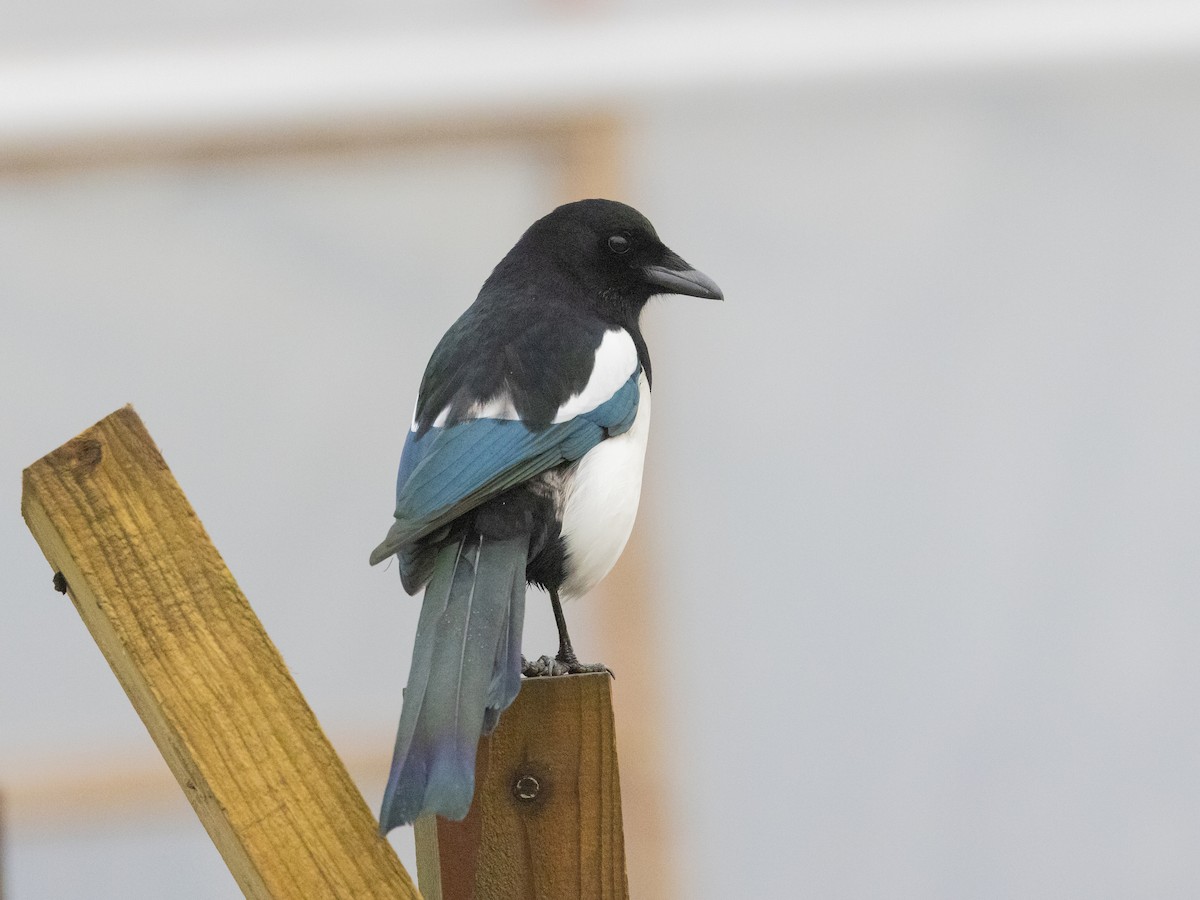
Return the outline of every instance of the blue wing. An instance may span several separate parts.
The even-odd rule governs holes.
[[[396,520],[384,541],[373,551],[370,560],[373,565],[403,550],[406,546],[439,529],[489,499],[564,462],[576,461],[605,438],[623,433],[632,426],[639,402],[639,367],[606,402],[565,422],[534,431],[518,420],[483,418],[464,421],[447,427],[433,427],[420,435],[410,431],[403,450],[397,482]]]

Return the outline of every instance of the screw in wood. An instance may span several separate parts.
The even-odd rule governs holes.
[[[538,779],[534,775],[526,774],[520,776],[515,782],[513,786],[513,794],[519,800],[525,802],[533,802],[538,796],[541,789],[541,785]]]

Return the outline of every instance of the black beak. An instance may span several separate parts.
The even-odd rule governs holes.
[[[668,252],[662,264],[645,266],[643,270],[646,281],[663,290],[659,292],[694,296],[708,299],[723,300],[723,293],[716,283],[703,273],[693,268],[681,258],[672,252]]]

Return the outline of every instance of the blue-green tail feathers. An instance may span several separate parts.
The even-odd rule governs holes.
[[[379,818],[382,834],[430,812],[456,821],[466,816],[473,796],[476,750],[480,735],[491,731],[519,691],[528,535],[494,540],[468,528],[459,539],[446,545],[438,552],[421,610],[390,775]]]

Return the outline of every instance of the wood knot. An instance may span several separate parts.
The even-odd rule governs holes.
[[[90,438],[83,438],[74,442],[72,449],[75,467],[81,474],[87,474],[94,470],[101,462],[103,455],[103,446],[100,441]]]

